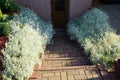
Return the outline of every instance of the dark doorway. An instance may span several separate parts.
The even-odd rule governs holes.
[[[68,21],[68,0],[52,0],[52,23],[54,26],[54,28],[65,28],[66,25]]]

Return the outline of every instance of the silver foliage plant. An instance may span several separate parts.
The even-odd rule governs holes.
[[[76,39],[77,37],[81,38],[78,40],[76,40],[84,46],[84,43],[86,39],[89,39],[93,41],[93,42],[97,40],[99,38],[105,35],[103,34],[106,32],[114,31],[110,28],[110,26],[108,22],[108,18],[109,18],[107,14],[103,13],[101,10],[94,8],[92,9],[87,11],[81,16],[75,20],[68,23],[68,31],[69,35],[71,35],[70,39],[71,38],[72,39]],[[73,31],[75,32],[72,32]],[[72,36],[73,35],[75,36]]]
[[[90,60],[91,59],[93,63],[101,63],[105,65],[106,69],[111,70],[111,69],[113,66],[113,62],[115,58],[119,57],[120,53],[120,36],[116,35],[116,34],[115,30],[110,27],[109,22],[109,18],[107,14],[100,10],[96,8],[92,8],[92,9],[87,11],[81,16],[75,20],[68,23],[67,28],[68,35],[70,36],[70,39],[76,39],[78,43],[80,43],[83,48],[84,46],[85,52],[85,54],[88,56],[90,56]]]
[[[11,31],[9,41],[6,45],[6,48],[4,52],[3,50],[4,58],[4,65],[5,69],[3,73],[4,74],[7,76],[7,80],[21,80],[28,79],[31,74],[33,73],[33,69],[35,64],[40,64],[41,66],[41,59],[39,57],[40,54],[44,54],[44,51],[46,46],[50,41],[51,37],[52,39],[53,32],[53,28],[51,23],[44,22],[41,18],[40,18],[31,10],[27,8],[21,7],[20,13],[13,18],[10,22],[10,27]]]

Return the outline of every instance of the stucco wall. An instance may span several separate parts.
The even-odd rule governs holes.
[[[27,6],[35,11],[42,19],[47,21],[51,21],[51,17],[52,19],[51,14],[51,0],[13,0],[16,2],[20,4],[20,5],[24,5]],[[69,10],[68,14],[69,16],[69,20],[73,20],[78,17],[86,10],[90,8],[92,3],[92,0],[69,0],[69,8],[68,6]]]
[[[90,8],[92,4],[92,0],[70,0],[70,5],[69,12],[70,10],[69,15],[69,19],[72,20],[73,20],[78,17],[85,11]]]
[[[35,11],[42,19],[47,21],[51,21],[51,0],[13,0],[16,2],[21,5],[27,6]]]

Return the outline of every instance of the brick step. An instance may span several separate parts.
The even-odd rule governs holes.
[[[80,67],[74,68],[70,68],[58,69],[60,70],[56,69],[52,70],[51,69],[47,70],[40,70],[40,71],[39,75],[40,73],[39,80],[44,80],[42,79],[47,80],[104,80],[101,75],[98,69],[94,66],[90,66],[88,67],[80,68],[82,67],[78,68]]]
[[[62,58],[67,57],[65,58],[70,57],[70,58],[73,57],[86,57],[85,53],[84,55],[83,52],[45,52],[45,58],[60,58],[64,57]]]
[[[53,53],[59,53],[57,54],[62,53],[81,53],[83,51],[77,51],[73,50],[75,51],[69,50],[65,50],[61,49],[55,50],[54,49],[49,52]],[[50,51],[46,51],[48,52]],[[45,53],[46,53],[46,52],[45,51]]]
[[[60,28],[54,30],[57,32],[61,32],[59,33],[64,32],[67,30],[63,29],[58,29]]]
[[[44,58],[44,60],[50,61],[54,61],[67,60],[75,60],[86,59],[90,59],[87,57],[63,57],[59,58]]]
[[[64,51],[72,51],[70,50],[75,51],[79,51],[83,49],[75,47],[71,47],[68,45],[69,46],[61,45],[57,46],[59,45],[55,46],[51,46],[48,48],[47,49],[47,50],[54,51],[58,51],[62,49]]]
[[[63,67],[76,66],[90,65],[92,65],[92,64],[88,58],[86,57],[70,57],[72,58],[66,57],[68,58],[65,57],[63,58],[45,58],[43,62],[42,67],[47,67],[45,66],[50,67]]]
[[[58,40],[57,41],[51,41],[51,43],[49,45],[47,45],[47,47],[54,47],[55,48],[56,46],[60,48],[62,46],[63,47],[64,46],[64,47],[68,47],[69,48],[69,47],[73,47],[73,48],[80,48],[81,46],[72,42],[72,43],[67,41],[62,41],[62,40],[61,41],[58,41]],[[62,42],[62,43],[61,43]],[[60,46],[60,47],[59,46]]]
[[[54,40],[59,39],[65,40],[63,39],[64,37],[66,41],[67,38],[68,39],[65,33],[60,33],[62,34],[55,34],[53,37]]]
[[[61,41],[64,43],[58,42],[51,42],[51,44],[47,45],[51,48],[52,47],[53,48],[57,48],[55,47],[59,48],[61,47],[70,48],[81,48],[79,47],[81,46],[72,44],[69,42],[67,42],[63,41],[65,42]],[[58,40],[57,39],[57,41],[58,41]],[[65,46],[65,44],[66,44],[66,45]]]
[[[61,36],[60,35],[59,36],[54,36],[53,39],[54,42],[57,40],[60,42],[60,41],[65,41],[65,42],[73,42],[73,40],[70,41],[68,36],[61,35]],[[74,43],[76,43],[76,41],[74,40]],[[60,37],[59,36],[60,36]]]
[[[93,69],[97,68],[96,65],[85,65],[81,66],[75,66],[63,67],[46,67],[48,66],[41,67],[39,71],[48,71],[59,70],[57,71],[62,70],[66,70],[79,69],[91,69],[95,68]]]
[[[53,45],[53,46],[50,46],[45,49],[50,51],[59,51],[60,50],[60,51],[65,51],[65,52],[68,51],[69,52],[69,51],[73,51],[73,52],[79,52],[83,50],[83,48],[78,48],[78,47],[73,46],[72,47],[70,45],[65,46],[65,45],[58,44],[58,45]],[[59,45],[59,46],[58,46]]]
[[[40,70],[40,75],[43,74],[42,78],[43,77],[48,76],[48,77],[52,75],[56,80],[56,76],[57,76],[59,80],[58,73],[62,78],[62,76],[67,75],[68,78],[69,76],[70,75],[71,77],[71,74],[74,78],[78,79],[79,78],[81,80],[81,79],[84,80],[90,79],[90,80],[94,79],[95,80],[120,80],[117,78],[113,78],[114,75],[110,73],[109,73],[104,69],[102,65],[87,65],[83,66],[76,66],[62,67],[48,67],[46,66],[45,68],[45,66],[40,69],[39,72]],[[77,75],[77,77],[74,76]],[[67,78],[65,79],[66,80]]]
[[[76,41],[77,40],[70,40],[69,37],[63,34],[64,35],[55,35],[52,40],[53,43],[60,43],[71,44],[78,45]]]
[[[66,51],[62,49],[58,49],[60,50],[52,50],[51,52],[51,49],[50,52],[49,51],[49,50],[48,50],[44,52],[46,53],[59,53],[57,54],[62,53],[78,53],[82,54],[80,53],[84,51],[74,51],[70,50]]]

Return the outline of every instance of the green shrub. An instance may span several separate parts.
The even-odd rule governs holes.
[[[7,22],[8,20],[8,18],[9,16],[5,14],[2,14],[1,8],[0,10],[0,22]]]
[[[7,22],[0,22],[0,36],[7,36],[9,33],[10,32],[9,25]]]
[[[4,14],[2,14],[1,8],[0,10],[0,36],[7,36],[10,30],[9,28],[8,19],[8,15]]]
[[[0,0],[0,7],[2,11],[9,12],[15,12],[19,10],[19,6],[14,2],[12,1],[14,0]]]

